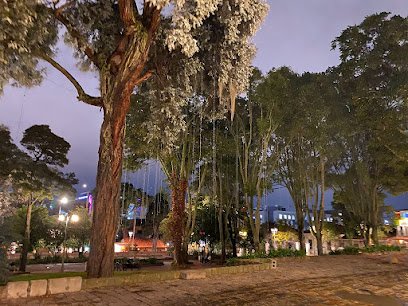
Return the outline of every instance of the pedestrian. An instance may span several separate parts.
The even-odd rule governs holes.
[[[205,246],[202,247],[201,256],[201,262],[204,263],[205,261]]]
[[[201,262],[202,262],[202,246],[200,245],[198,249],[198,261]]]

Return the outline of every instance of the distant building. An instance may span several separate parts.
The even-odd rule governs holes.
[[[82,207],[86,208],[89,214],[92,214],[93,208],[93,196],[91,192],[83,192],[78,195],[75,200],[75,207]]]
[[[395,223],[397,230],[397,236],[408,236],[408,209],[403,210],[395,211]]]
[[[284,207],[279,205],[271,205],[266,207],[267,219],[262,220],[265,222],[272,222],[274,223],[283,222],[294,227],[298,227],[297,226],[296,212],[288,210]],[[324,212],[323,222],[333,222],[338,220],[333,217],[333,211],[329,210]],[[310,225],[309,224],[308,216],[306,214],[304,218],[305,229],[309,229]],[[312,221],[315,219],[311,216]]]
[[[296,213],[293,211],[289,211],[284,207],[279,205],[275,205],[273,206],[267,206],[266,209],[267,220],[262,220],[265,222],[271,222],[275,223],[282,222],[286,223],[289,225],[295,226],[297,225],[296,220]]]

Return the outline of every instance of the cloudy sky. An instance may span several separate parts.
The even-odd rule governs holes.
[[[368,15],[383,11],[404,16],[408,16],[408,0],[270,0],[270,11],[265,22],[254,39],[258,52],[253,64],[265,72],[272,68],[285,65],[300,73],[305,71],[318,72],[338,64],[338,53],[330,49],[330,43],[346,26],[360,23]],[[48,124],[55,133],[64,137],[72,146],[69,156],[70,162],[68,170],[74,171],[81,182],[93,187],[95,182],[99,136],[102,114],[99,109],[76,101],[76,92],[69,82],[56,71],[50,68],[41,86],[29,89],[7,87],[3,96],[0,96],[0,122],[9,127],[15,140],[20,141],[24,130],[34,124]],[[97,94],[98,81],[96,76],[90,73],[81,73],[76,69],[71,50],[62,44],[59,46],[58,61],[70,70],[90,93]],[[285,190],[278,190],[267,198],[277,204],[287,205],[290,200]],[[388,201],[398,207],[408,207],[406,195]],[[134,178],[136,185],[143,186],[144,172]],[[156,171],[150,169],[151,175],[146,175],[151,183],[156,180]]]

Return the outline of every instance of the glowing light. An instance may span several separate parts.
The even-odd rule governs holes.
[[[59,215],[58,218],[59,221],[65,221],[65,216],[63,215]]]
[[[62,197],[64,198],[61,198],[60,202],[63,204],[67,204],[68,202],[68,198],[66,197]]]
[[[83,184],[82,186],[83,188],[87,188],[87,184]]]
[[[71,216],[71,221],[74,222],[78,222],[79,220],[79,216],[75,214]]]

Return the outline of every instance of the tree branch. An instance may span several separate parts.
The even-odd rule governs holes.
[[[127,35],[129,32],[133,32],[132,28],[134,27],[137,21],[137,16],[138,14],[136,6],[134,0],[119,0],[118,3],[119,7],[120,17],[124,25]]]
[[[50,64],[56,69],[62,73],[73,85],[76,89],[78,94],[77,99],[85,103],[90,105],[102,107],[102,99],[99,97],[94,97],[87,94],[86,94],[84,90],[76,79],[63,67],[53,59],[51,57],[44,53],[39,53],[38,56],[49,63]]]
[[[151,77],[154,72],[153,70],[148,70],[148,71],[139,77],[134,83],[135,86],[147,80]]]
[[[52,12],[57,20],[61,22],[65,27],[70,35],[77,41],[78,49],[83,51],[89,59],[96,67],[101,68],[101,66],[97,58],[97,56],[93,49],[90,47],[88,42],[83,36],[69,21],[63,14],[64,10],[74,5],[76,1],[67,1],[66,3],[55,9],[51,9]]]

